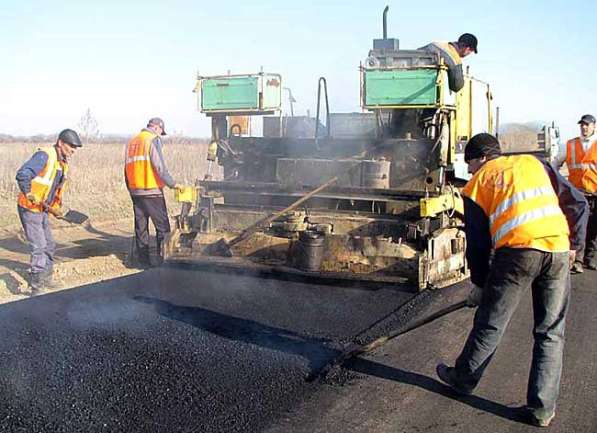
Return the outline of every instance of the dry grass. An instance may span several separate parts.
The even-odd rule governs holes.
[[[87,213],[95,223],[132,216],[132,208],[129,195],[124,184],[123,171],[124,144],[90,144],[75,153],[70,163],[70,180],[65,195],[65,204],[69,207]],[[11,229],[19,226],[16,204],[18,189],[15,179],[16,171],[35,151],[38,147],[49,146],[51,143],[33,144],[24,144],[0,144],[0,229]],[[165,146],[164,155],[169,171],[177,182],[184,184],[193,184],[196,178],[203,177],[207,167],[206,156],[206,144],[171,143]],[[170,214],[176,214],[180,208],[174,201],[174,193],[170,190],[165,190]]]

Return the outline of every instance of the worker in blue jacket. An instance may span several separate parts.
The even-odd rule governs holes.
[[[54,146],[38,149],[29,160],[20,167],[16,174],[16,180],[20,191],[17,200],[19,217],[28,242],[31,248],[31,255],[29,275],[29,285],[32,295],[39,294],[45,288],[52,284],[55,244],[50,230],[49,213],[58,217],[62,216],[62,196],[68,176],[68,158],[82,145],[78,134],[69,128],[61,131]]]
[[[442,363],[437,366],[437,373],[441,380],[461,394],[470,394],[481,379],[524,292],[530,290],[533,298],[534,336],[533,355],[527,390],[527,404],[519,412],[529,424],[542,427],[548,426],[554,417],[562,368],[565,321],[570,295],[570,266],[574,261],[575,253],[584,243],[588,214],[588,205],[583,195],[548,164],[531,155],[502,156],[498,139],[486,133],[473,136],[465,148],[465,159],[473,176],[463,189],[467,249],[466,253],[472,282],[475,286],[470,298],[472,303],[478,304],[473,326],[463,349],[454,366],[450,367]]]

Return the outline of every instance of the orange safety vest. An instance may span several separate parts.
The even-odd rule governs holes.
[[[150,156],[150,151],[153,140],[158,136],[154,133],[147,130],[142,130],[139,134],[132,138],[128,143],[126,149],[125,173],[127,184],[129,189],[162,189],[165,184],[155,171],[151,163]]]
[[[463,194],[479,205],[488,217],[493,246],[496,249],[503,247],[518,248],[530,248],[551,252],[563,252],[569,250],[569,228],[564,214],[559,205],[558,198],[543,164],[531,155],[519,155],[517,156],[503,156],[486,162],[464,187]]]
[[[462,59],[454,46],[448,42],[438,41],[434,41],[433,44],[440,48],[451,58],[455,65],[459,65],[462,64]]]
[[[30,192],[35,196],[37,204],[28,199],[24,193],[20,192],[18,196],[18,205],[33,212],[42,212],[48,207],[52,209],[57,209],[61,207],[62,201],[62,196],[64,189],[67,176],[68,166],[65,162],[59,160],[56,149],[53,147],[43,148],[38,150],[44,152],[48,155],[48,159],[45,165],[38,175],[32,179]],[[47,199],[58,171],[62,171],[62,179],[60,185],[58,185],[51,203],[47,203]]]
[[[566,162],[569,172],[569,181],[576,187],[590,193],[597,193],[597,139],[593,142],[585,154],[579,137],[578,137],[567,142],[567,149]]]

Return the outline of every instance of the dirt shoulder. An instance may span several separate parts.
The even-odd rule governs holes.
[[[53,227],[52,232],[57,244],[55,271],[56,290],[62,290],[134,273],[140,270],[125,267],[125,260],[129,250],[132,236],[132,221],[128,218],[100,224],[88,223],[82,226]],[[12,302],[29,296],[26,279],[29,265],[29,248],[21,230],[3,230],[0,234],[0,303]]]

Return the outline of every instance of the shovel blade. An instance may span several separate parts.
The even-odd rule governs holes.
[[[228,257],[232,257],[232,251],[227,241],[223,237],[217,241],[211,244],[206,246],[204,250],[204,254],[212,256]]]
[[[75,224],[82,224],[88,220],[89,218],[87,215],[81,212],[74,210],[68,210],[64,216],[63,215],[63,219],[70,223]]]

